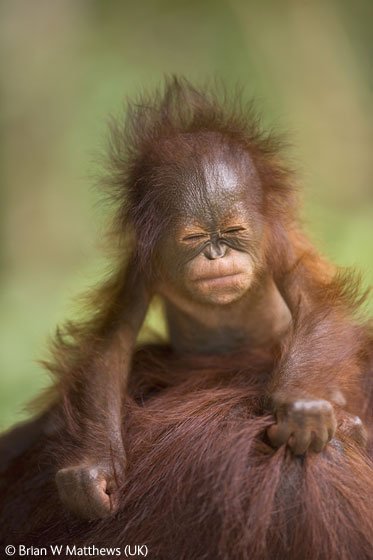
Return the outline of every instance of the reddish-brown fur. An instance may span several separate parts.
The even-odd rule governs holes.
[[[44,437],[1,476],[0,543],[45,546],[53,543],[121,547],[127,544],[148,544],[150,557],[159,560],[183,559],[230,560],[367,560],[372,558],[373,542],[372,528],[373,470],[370,455],[340,430],[322,454],[309,453],[298,459],[283,447],[275,451],[266,443],[265,430],[274,420],[263,406],[264,386],[273,365],[272,355],[260,352],[228,356],[224,359],[201,358],[182,361],[168,349],[154,348],[138,352],[131,378],[131,394],[135,397],[127,402],[126,436],[128,443],[128,478],[120,493],[119,513],[113,518],[92,523],[81,523],[61,508],[54,483],[55,469],[67,459],[73,462],[76,449],[64,430],[56,437]],[[363,403],[372,411],[372,400],[365,396]],[[371,418],[364,420],[372,427]]]
[[[116,272],[91,296],[89,320],[69,325],[55,338],[53,361],[47,366],[57,379],[43,409],[47,418],[44,435],[13,460],[0,476],[0,544],[18,543],[45,546],[56,542],[116,546],[147,543],[151,557],[160,560],[177,559],[329,560],[372,559],[373,485],[371,454],[373,387],[369,327],[356,316],[361,301],[357,282],[350,273],[337,272],[321,258],[299,230],[296,213],[294,178],[280,156],[281,142],[261,133],[253,114],[236,105],[229,110],[213,96],[205,96],[177,79],[168,85],[166,96],[134,104],[125,128],[113,126],[109,184],[118,208],[111,243],[117,254]],[[129,380],[129,395],[123,395],[123,438],[126,450],[126,476],[119,479],[119,508],[116,517],[88,524],[78,521],[61,507],[53,479],[58,469],[81,462],[81,444],[94,455],[108,435],[102,421],[107,412],[95,399],[102,391],[100,383],[110,384],[121,367],[120,356],[107,350],[120,317],[119,300],[126,295],[124,277],[129,264],[122,251],[128,249],[131,266],[151,284],[156,278],[157,243],[167,220],[164,205],[171,195],[163,188],[164,162],[172,156],[175,168],[188,156],[190,132],[223,134],[228,141],[250,152],[259,175],[264,196],[263,215],[266,226],[258,267],[270,271],[278,283],[285,286],[296,302],[292,328],[283,342],[272,347],[247,349],[224,356],[179,356],[169,348],[153,347],[138,351]],[[266,430],[274,421],[271,396],[284,393],[285,386],[287,393],[329,399],[339,390],[347,402],[345,407],[335,406],[339,427],[336,436],[321,454],[308,453],[303,457],[295,457],[283,446],[275,452],[269,445]],[[369,433],[368,451],[356,439],[349,415],[360,415]],[[100,369],[109,369],[109,378],[96,376]],[[113,469],[122,460],[113,450]],[[93,378],[89,392],[84,385]],[[9,437],[3,451],[10,449]]]

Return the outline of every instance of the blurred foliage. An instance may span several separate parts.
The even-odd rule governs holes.
[[[103,235],[106,212],[91,185],[96,168],[94,154],[104,146],[107,114],[119,112],[123,97],[159,85],[164,74],[179,73],[199,83],[216,76],[229,84],[243,83],[248,97],[256,97],[265,123],[287,130],[295,146],[290,156],[299,169],[304,191],[306,227],[320,248],[340,265],[355,265],[364,272],[367,284],[373,279],[372,230],[373,217],[372,102],[372,35],[373,3],[369,0],[316,0],[307,3],[296,0],[198,0],[153,0],[145,1],[73,0],[3,0],[0,4],[2,104],[0,112],[3,153],[1,191],[1,259],[0,326],[1,332],[0,429],[22,417],[22,405],[48,382],[45,374],[35,360],[46,355],[46,339],[58,323],[72,314],[70,299],[102,276],[104,257],[98,249]]]

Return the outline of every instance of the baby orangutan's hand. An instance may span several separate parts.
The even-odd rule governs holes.
[[[117,491],[118,487],[118,480],[111,467],[103,465],[89,465],[81,464],[81,465],[64,468],[59,470],[56,475],[56,482],[60,498],[65,507],[77,516],[83,519],[91,520],[108,517],[116,512],[118,505]]]
[[[322,399],[301,398],[287,402],[276,403],[275,412],[278,423],[268,427],[267,434],[273,447],[277,448],[286,443],[295,455],[302,455],[309,449],[315,452],[321,452],[334,435],[337,424],[332,403]]]

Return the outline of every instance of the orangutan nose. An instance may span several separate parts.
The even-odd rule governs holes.
[[[226,253],[227,247],[226,245],[219,242],[210,242],[207,246],[204,251],[204,255],[207,259],[212,260],[218,259],[224,257]]]

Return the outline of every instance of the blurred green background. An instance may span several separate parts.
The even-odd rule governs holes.
[[[367,285],[373,280],[373,199],[372,116],[373,4],[371,0],[260,0],[138,1],[82,0],[3,0],[0,5],[2,103],[0,108],[2,145],[1,217],[0,368],[0,429],[23,417],[22,407],[49,379],[35,360],[46,356],[46,341],[58,322],[75,314],[70,300],[97,280],[104,268],[104,256],[100,250],[106,216],[98,192],[91,188],[97,167],[93,158],[105,143],[107,114],[120,112],[124,97],[159,85],[165,73],[177,72],[199,83],[210,77],[219,77],[229,84],[243,83],[248,97],[256,97],[265,121],[288,131],[295,146],[290,155],[297,163],[304,187],[304,215],[306,226],[318,246],[338,264],[355,265],[364,272]]]

